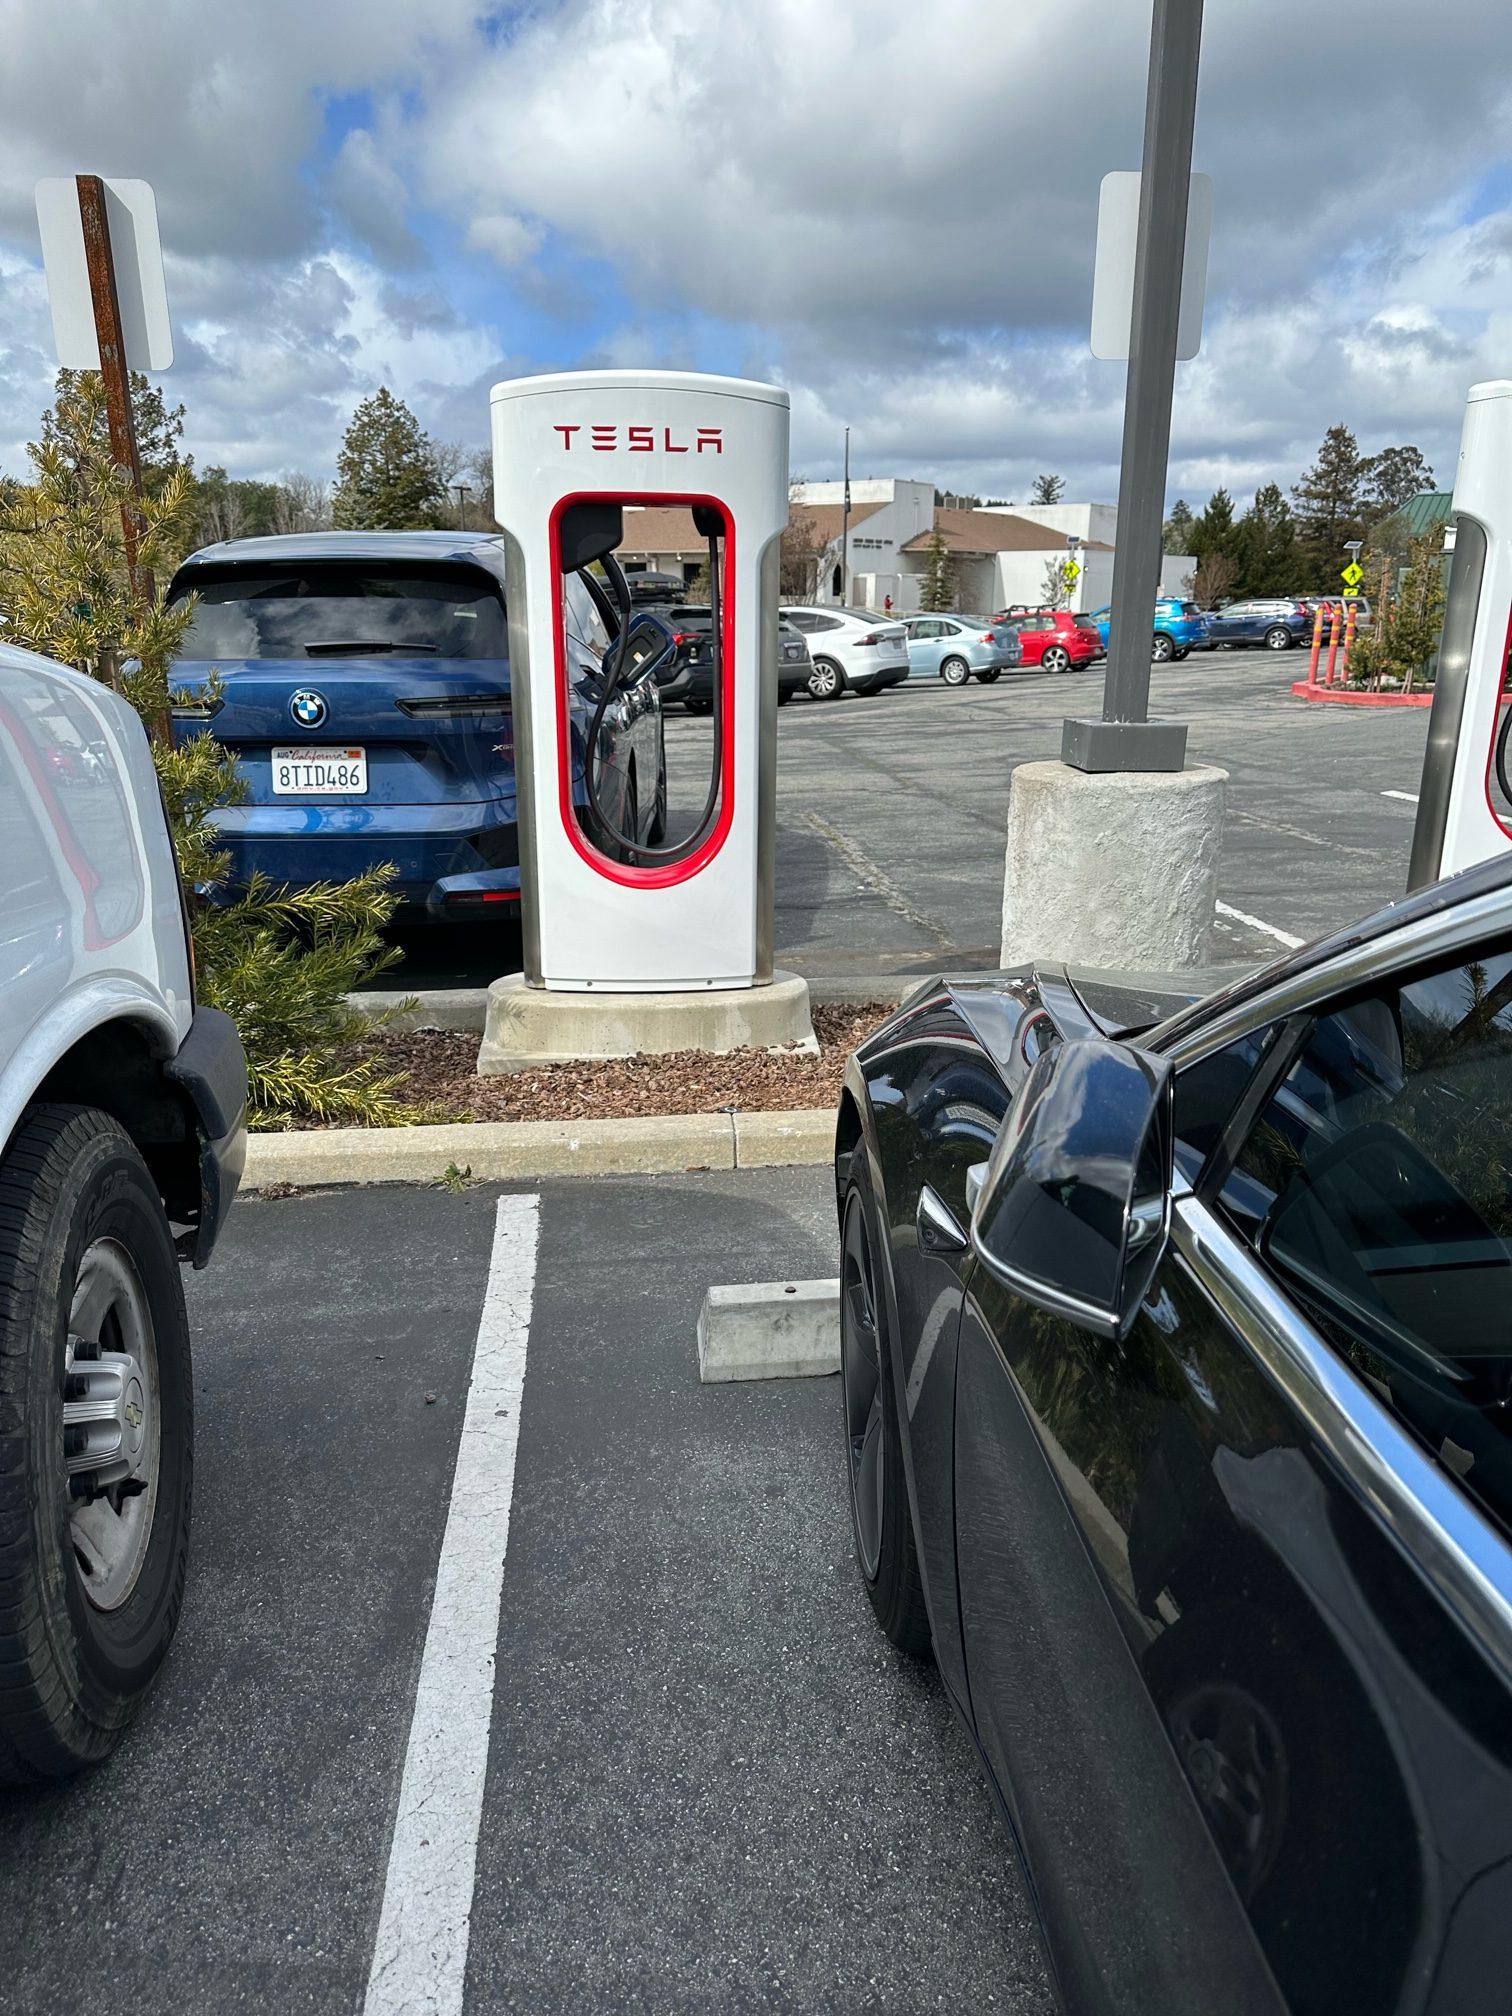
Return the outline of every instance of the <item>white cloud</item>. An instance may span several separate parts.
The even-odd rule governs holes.
[[[487,254],[501,265],[508,267],[516,266],[539,250],[544,234],[538,226],[533,226],[516,216],[498,213],[476,216],[467,227],[467,242],[469,247]]]
[[[1123,374],[1089,359],[1085,343],[1097,185],[1105,170],[1138,161],[1149,0],[934,0],[832,0],[541,0],[479,21],[474,0],[151,0],[0,0],[0,269],[8,277],[0,343],[0,463],[10,467],[47,391],[49,340],[36,272],[30,187],[38,175],[89,166],[147,175],[157,186],[182,357],[168,388],[188,403],[197,453],[248,471],[328,461],[348,407],[384,376],[441,432],[475,438],[486,424],[486,383],[499,370],[586,361],[706,363],[778,376],[794,390],[796,459],[813,475],[832,470],[845,421],[862,466],[935,475],[952,486],[1021,495],[1036,470],[1058,468],[1076,490],[1112,494]],[[1217,195],[1207,343],[1178,379],[1172,477],[1192,493],[1296,474],[1331,421],[1345,419],[1368,447],[1416,439],[1447,477],[1466,385],[1512,355],[1512,210],[1504,142],[1512,83],[1499,0],[1466,0],[1426,22],[1419,0],[1382,0],[1366,22],[1305,0],[1209,9],[1196,151]],[[519,307],[539,352],[504,362],[489,316]],[[599,261],[616,276],[613,319],[592,298]]]

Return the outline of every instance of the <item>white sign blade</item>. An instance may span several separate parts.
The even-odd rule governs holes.
[[[146,181],[105,179],[104,189],[127,366],[139,372],[161,372],[172,365],[172,339],[154,192]],[[71,176],[41,179],[36,186],[36,204],[56,347],[60,364],[70,369],[99,370],[100,361],[76,179]]]
[[[1101,183],[1092,306],[1091,347],[1093,355],[1104,360],[1127,360],[1130,350],[1141,173],[1137,171],[1116,171],[1106,175]],[[1211,176],[1194,172],[1190,179],[1176,358],[1185,361],[1197,355],[1201,342],[1213,204]]]

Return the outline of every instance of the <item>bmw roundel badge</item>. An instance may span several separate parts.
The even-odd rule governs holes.
[[[323,725],[327,717],[328,709],[325,699],[319,692],[312,689],[299,689],[292,694],[289,703],[289,711],[295,723],[304,729],[313,730]]]

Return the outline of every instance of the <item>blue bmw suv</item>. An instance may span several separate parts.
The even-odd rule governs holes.
[[[279,885],[348,879],[382,861],[395,863],[401,909],[459,921],[518,906],[520,883],[513,731],[505,608],[503,542],[497,535],[433,532],[335,532],[223,542],[190,555],[172,580],[170,602],[197,597],[182,656],[172,670],[176,735],[210,732],[237,757],[248,800],[217,815],[236,885],[258,870]],[[654,845],[666,823],[666,777],[660,702],[649,679],[608,712],[599,733],[599,797],[620,829]],[[572,679],[574,796],[583,804],[582,760],[607,634],[592,596],[575,577],[567,583],[565,629]]]

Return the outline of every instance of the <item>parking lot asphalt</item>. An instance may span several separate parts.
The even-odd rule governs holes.
[[[779,715],[776,873],[777,962],[812,977],[977,969],[998,964],[1007,794],[1012,770],[1022,761],[1058,757],[1063,716],[1101,710],[1102,666],[1079,674],[1009,673],[991,687],[914,680],[872,698],[790,704]],[[1323,706],[1292,697],[1289,685],[1305,672],[1306,653],[1212,652],[1152,670],[1152,711],[1189,722],[1189,759],[1218,764],[1230,773],[1214,960],[1252,963],[1364,913],[1404,891],[1428,710]],[[406,964],[380,984],[409,987],[480,985],[519,964],[518,932],[405,932]],[[680,783],[691,777],[706,749],[709,722],[667,711],[669,766]]]
[[[238,1203],[212,1268],[189,1283],[197,1369],[197,1471],[189,1596],[174,1654],[143,1716],[109,1765],[63,1788],[0,1794],[7,1909],[0,1916],[0,2009],[368,2010],[379,1912],[410,1908],[412,1978],[456,1981],[429,2006],[482,2010],[1045,2010],[1051,2005],[1023,1884],[962,1732],[930,1671],[902,1663],[875,1630],[852,1564],[834,1380],[701,1388],[693,1326],[709,1283],[833,1273],[837,1261],[827,1171],[802,1170],[541,1184],[533,1269],[495,1236],[499,1189],[340,1191]],[[426,1930],[427,1894],[389,1855],[418,1692],[466,1648],[435,1641],[449,1616],[494,1658],[487,1732],[409,1818],[413,1848],[441,1847],[462,1819],[477,1873],[459,1952]],[[439,1560],[455,1564],[459,1449],[485,1300],[523,1325],[523,1394],[498,1533],[508,1532],[501,1588],[431,1617]],[[466,1784],[487,1766],[479,1810],[466,1821]]]

